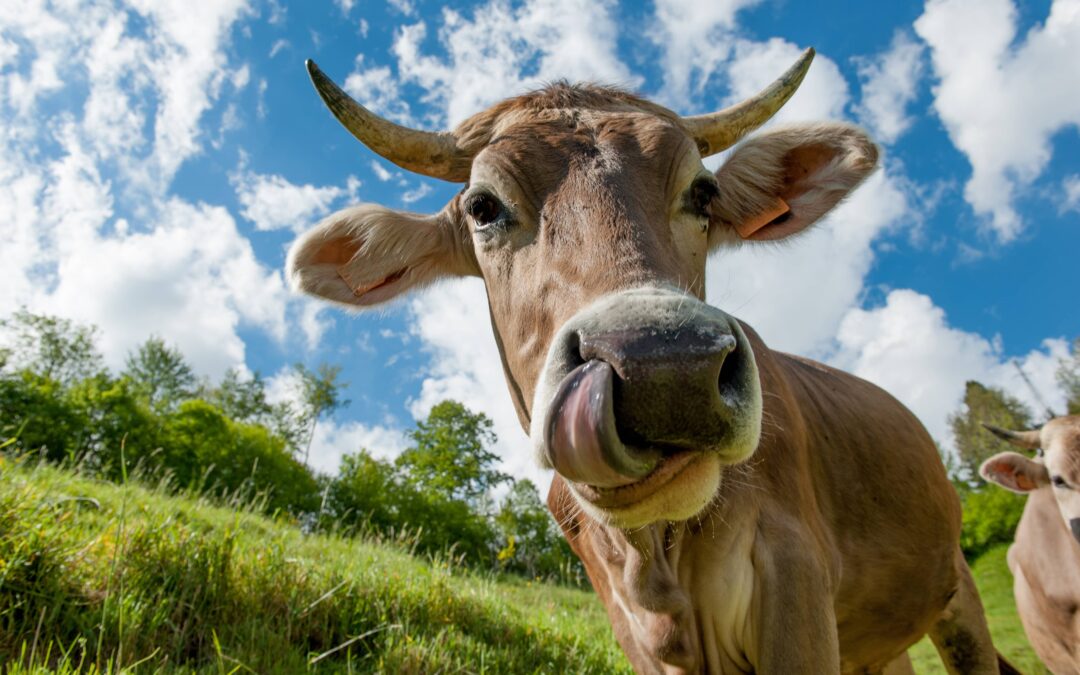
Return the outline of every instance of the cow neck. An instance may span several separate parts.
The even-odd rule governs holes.
[[[685,523],[657,523],[634,530],[621,530],[613,528],[603,528],[610,545],[609,563],[622,566],[622,590],[629,605],[628,610],[635,615],[635,632],[639,640],[664,663],[692,670],[699,661],[700,654],[696,621],[691,601],[685,589],[680,585],[677,571],[687,529]]]

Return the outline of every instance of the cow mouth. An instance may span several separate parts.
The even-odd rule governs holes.
[[[551,464],[556,471],[573,483],[581,496],[601,508],[615,508],[639,501],[661,489],[691,464],[700,452],[682,449],[665,452],[659,448],[626,444],[617,430],[613,406],[615,373],[611,365],[601,360],[591,360],[578,366],[563,379],[551,403],[545,437],[545,443]]]

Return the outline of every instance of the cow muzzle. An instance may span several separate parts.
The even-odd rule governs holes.
[[[552,344],[534,400],[531,434],[540,463],[567,478],[576,495],[596,509],[612,513],[648,511],[648,519],[673,519],[691,517],[705,505],[718,485],[719,476],[703,482],[700,476],[683,477],[686,472],[719,472],[719,467],[745,460],[757,446],[761,421],[761,393],[753,353],[738,323],[726,314],[682,292],[663,288],[641,288],[606,296],[573,317],[560,330]],[[653,497],[688,482],[700,485],[688,503],[668,495],[657,501]],[[645,508],[650,500],[662,502],[657,508]]]

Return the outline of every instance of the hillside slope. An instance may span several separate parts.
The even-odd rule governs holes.
[[[630,673],[630,668],[614,641],[603,609],[591,592],[509,578],[493,578],[410,556],[401,547],[343,537],[305,534],[294,524],[136,485],[122,487],[47,466],[16,464],[0,456],[0,660],[14,673],[46,671],[42,664],[95,666],[105,672],[138,664],[155,672],[274,673],[399,672]],[[1029,647],[1016,615],[1003,545],[982,556],[973,567],[998,648],[1026,673],[1045,672]],[[933,647],[925,639],[911,651],[919,673],[944,673]]]
[[[512,579],[496,579],[413,558],[397,548],[343,537],[304,535],[297,526],[134,485],[121,487],[45,466],[21,466],[0,458],[0,511],[0,663],[34,662],[95,664],[103,669],[142,663],[138,671],[295,673],[300,672],[568,672],[597,673],[630,672],[595,596],[588,592]]]

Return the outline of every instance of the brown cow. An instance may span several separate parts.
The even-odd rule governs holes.
[[[314,84],[333,113],[360,141],[403,168],[467,185],[438,213],[427,217],[365,204],[333,214],[296,242],[289,254],[288,274],[295,288],[349,307],[371,307],[443,276],[482,276],[511,398],[542,466],[556,469],[548,501],[608,611],[617,638],[637,672],[867,673],[907,668],[905,649],[929,631],[952,672],[997,672],[997,663],[975,587],[958,548],[959,505],[931,439],[911,413],[881,389],[813,361],[771,351],[749,327],[703,301],[708,252],[744,241],[775,240],[799,233],[831,209],[874,170],[879,151],[860,129],[842,123],[805,124],[774,129],[744,142],[714,175],[703,167],[702,157],[724,150],[769,119],[798,87],[814,54],[812,50],[759,96],[721,112],[687,118],[618,89],[558,84],[499,103],[444,134],[410,130],[370,114],[309,63]]]
[[[1017,432],[986,426],[995,434],[1020,447],[1042,450],[1034,460],[1014,452],[999,453],[982,464],[980,472],[985,479],[1018,493],[1029,495],[1008,556],[1008,563],[1014,578],[1014,593],[1018,611],[1029,640],[1042,661],[1057,675],[1080,674],[1080,561],[1080,415],[1052,419],[1039,430]]]

